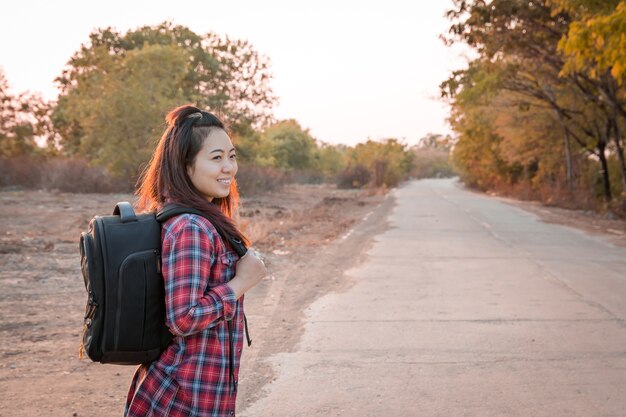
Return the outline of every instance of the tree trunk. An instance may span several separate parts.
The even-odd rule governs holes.
[[[617,153],[621,177],[622,195],[626,195],[626,164],[624,160],[624,153],[622,143],[621,130],[619,124],[618,116],[619,110],[623,108],[618,97],[619,87],[615,79],[611,74],[609,69],[605,73],[605,80],[606,89],[599,89],[603,92],[606,99],[610,105],[610,110],[608,111],[609,127],[612,131]],[[610,141],[610,136],[606,138]]]
[[[622,144],[621,131],[619,127],[619,123],[616,117],[612,118],[613,128],[613,137],[616,147],[617,155],[620,166],[622,187],[622,195],[626,195],[626,163],[624,157],[624,153]],[[616,116],[616,114],[613,115]]]
[[[605,201],[608,203],[611,202],[612,198],[608,165],[605,153],[606,143],[602,141],[598,143],[598,156],[600,160],[602,169],[601,169],[603,181],[603,189]]]
[[[569,130],[565,124],[563,116],[561,112],[557,111],[560,123],[563,129],[563,136],[565,152],[566,172],[567,186],[570,193],[573,191],[572,166],[571,155],[571,150]]]

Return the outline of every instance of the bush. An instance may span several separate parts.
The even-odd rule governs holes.
[[[430,149],[418,149],[413,151],[413,157],[411,170],[410,172],[412,177],[420,179],[421,178],[445,178],[455,176],[455,173],[449,161],[448,153],[445,151]]]
[[[363,183],[364,175],[363,169],[369,172],[369,177],[373,187],[394,187],[407,176],[411,167],[412,154],[406,149],[406,145],[395,139],[387,139],[380,141],[368,140],[367,142],[358,144],[347,151],[348,167],[353,166],[355,170],[349,168],[340,175],[338,186],[352,188],[364,186],[367,183]],[[361,168],[356,169],[357,166],[361,166]]]
[[[31,189],[59,190],[64,192],[85,193],[95,193],[128,192],[132,190],[132,184],[128,181],[114,179],[104,168],[90,167],[86,160],[78,158],[66,158],[62,157],[46,158],[40,156],[23,155],[15,157],[0,159],[0,187],[15,186]]]
[[[350,188],[361,188],[368,184],[371,178],[371,174],[367,168],[362,165],[356,165],[352,167],[348,167],[338,176],[337,181],[337,187],[347,189]]]
[[[44,189],[57,189],[61,191],[79,193],[98,193],[129,192],[133,192],[133,184],[127,180],[117,180],[110,175],[106,169],[98,167],[90,167],[86,160],[72,158],[64,159],[55,158],[49,161],[45,164],[46,175],[43,176],[41,183]]]
[[[288,183],[309,184],[319,184],[325,182],[325,177],[323,173],[319,171],[312,169],[292,169],[286,172],[286,179]]]
[[[0,158],[0,186],[4,187],[11,186],[17,186],[25,188],[40,188],[42,171],[41,163],[44,158],[38,158],[25,155]]]
[[[243,196],[253,195],[265,191],[270,191],[281,187],[288,182],[287,175],[281,170],[271,167],[260,167],[255,165],[245,164],[240,166],[236,177],[239,190]]]

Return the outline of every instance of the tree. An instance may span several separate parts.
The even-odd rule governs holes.
[[[232,39],[210,32],[201,36],[183,26],[175,25],[167,21],[155,26],[146,26],[130,31],[123,35],[110,28],[98,29],[89,35],[90,42],[77,51],[68,63],[61,76],[57,79],[62,91],[62,95],[79,86],[83,78],[91,73],[101,72],[102,53],[115,57],[122,57],[129,51],[142,49],[145,45],[177,46],[186,52],[189,60],[186,75],[180,86],[186,99],[199,105],[229,115],[229,122],[235,126],[250,124],[261,126],[271,120],[271,109],[276,100],[269,85],[272,77],[269,68],[269,60],[258,53],[248,41]]]
[[[240,129],[233,137],[233,141],[237,149],[237,153],[238,159],[247,164],[251,164],[260,167],[275,167],[276,164],[273,147],[274,144],[264,135],[259,131],[248,125],[245,129]]]
[[[0,70],[0,157],[8,157],[32,153],[37,150],[36,138],[40,135],[46,133],[42,125],[38,121],[39,118],[43,118],[47,111],[47,104],[39,96],[26,93],[15,95],[11,94],[9,90],[9,85],[4,75],[4,72]]]
[[[467,184],[482,190],[491,189],[503,180],[502,163],[497,153],[498,145],[501,139],[493,130],[489,122],[485,117],[485,113],[477,111],[466,112],[452,122],[454,129],[459,133],[460,139],[455,146],[452,155],[456,169]]]
[[[618,0],[552,0],[553,7],[556,12],[566,11],[576,18],[569,25],[568,33],[559,41],[559,49],[566,58],[561,73],[566,76],[583,74],[594,83],[600,95],[598,102],[604,109],[608,123],[607,140],[612,139],[619,162],[622,185],[622,191],[626,196],[626,164],[621,126],[626,119],[626,98],[624,93],[623,84],[626,74],[626,3]]]
[[[451,162],[451,151],[456,141],[452,136],[433,133],[429,133],[418,140],[417,144],[414,145],[409,149],[413,156],[412,165],[410,172],[411,177],[418,178],[430,178],[453,177],[454,171]]]
[[[563,68],[563,74],[569,74],[574,72],[587,71],[595,78],[607,70],[621,85],[626,75],[626,3],[619,0],[552,0],[553,9],[557,12],[565,11],[577,18],[570,24],[568,34],[562,38],[559,47],[566,57],[566,62]]]
[[[347,147],[344,145],[333,145],[326,143],[320,142],[318,148],[317,153],[315,156],[315,161],[314,168],[323,174],[326,178],[330,178],[334,177],[345,169],[346,165],[346,157]]]
[[[618,113],[604,100],[597,97],[609,96],[612,90],[611,80],[606,78],[593,79],[589,74],[578,72],[563,75],[564,59],[559,52],[559,43],[569,30],[572,17],[567,10],[551,8],[547,1],[506,0],[475,1],[455,0],[455,7],[447,16],[453,21],[447,43],[462,41],[477,49],[479,57],[470,64],[468,69],[459,71],[442,84],[442,94],[451,99],[458,112],[471,112],[475,107],[491,108],[500,119],[488,115],[483,122],[495,129],[502,140],[498,147],[504,151],[501,155],[515,155],[515,152],[507,152],[505,146],[518,145],[525,140],[532,144],[528,149],[545,149],[549,152],[560,151],[564,154],[568,187],[571,191],[573,182],[573,141],[581,149],[598,158],[601,164],[605,198],[611,201],[611,189],[607,158],[612,153],[608,143],[613,138],[618,157],[621,153],[620,123],[613,114]],[[549,134],[526,134],[524,139],[513,129],[506,127],[523,119],[526,126],[541,125],[547,123]],[[553,146],[551,150],[542,146],[542,140],[551,143],[554,130],[561,132],[563,146]],[[486,93],[490,100],[472,100],[471,95],[482,96]],[[534,118],[527,118],[523,113],[531,107]],[[522,166],[525,170],[536,164],[529,160],[530,165]],[[467,134],[458,141],[471,140]],[[626,170],[622,180],[626,190]],[[462,96],[465,104],[457,102]]]
[[[397,185],[410,171],[413,154],[408,151],[406,145],[394,138],[391,138],[380,141],[368,140],[364,143],[360,143],[348,151],[348,167],[362,166],[369,170],[372,175],[372,184],[377,187],[386,186],[391,187]]]
[[[317,147],[315,139],[309,134],[308,130],[302,128],[296,120],[290,119],[278,122],[270,126],[263,132],[263,136],[271,145],[274,158],[274,166],[278,168],[289,169],[308,169],[313,168],[315,160],[315,155]]]
[[[560,109],[556,104],[554,91],[563,81],[558,79],[558,73],[563,65],[556,52],[558,40],[567,29],[568,17],[565,13],[554,17],[550,8],[541,2],[495,0],[491,2],[479,1],[469,2],[455,1],[456,9],[448,12],[448,17],[456,21],[450,28],[450,35],[446,40],[449,44],[461,40],[478,50],[482,56],[474,62],[478,71],[467,70],[467,78],[464,71],[459,71],[447,82],[442,85],[445,96],[452,97],[464,77],[466,82],[478,74],[484,77],[478,81],[483,82],[482,91],[504,89],[527,97],[525,105],[539,103],[543,106],[548,106],[558,113]],[[563,129],[563,136],[568,188],[572,187],[570,134]],[[514,106],[518,106],[522,103],[510,103]],[[462,80],[453,80],[458,76]]]
[[[423,148],[446,152],[449,152],[454,144],[453,138],[449,135],[444,135],[432,133],[428,133],[428,134],[418,140],[417,149]]]
[[[123,57],[115,58],[103,53],[99,67],[107,69],[98,73],[93,72],[83,78],[81,89],[72,90],[60,99],[57,109],[57,126],[64,135],[65,150],[72,154],[81,154],[97,165],[106,167],[115,175],[135,181],[140,165],[148,160],[161,130],[165,111],[183,102],[184,98],[179,87],[186,74],[188,62],[186,54],[179,47],[153,45],[127,52]]]
[[[55,128],[61,138],[60,144],[66,154],[84,153],[93,163],[106,166],[116,175],[134,179],[139,171],[139,165],[146,161],[162,127],[163,116],[171,108],[187,101],[225,115],[235,134],[250,131],[249,126],[263,126],[271,117],[271,107],[275,101],[269,83],[271,77],[267,60],[258,54],[247,41],[233,40],[210,33],[201,36],[186,28],[166,22],[156,26],[145,26],[122,35],[110,28],[96,30],[90,36],[90,42],[75,53],[58,79],[61,91],[57,105],[52,116]]]

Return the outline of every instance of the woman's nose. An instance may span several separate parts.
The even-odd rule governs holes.
[[[229,159],[227,160],[226,160],[222,167],[222,170],[229,173],[233,171],[235,168],[235,162]]]

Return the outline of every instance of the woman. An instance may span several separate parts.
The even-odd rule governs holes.
[[[231,216],[237,205],[238,195],[234,178],[237,171],[236,153],[224,125],[216,116],[190,105],[184,105],[173,110],[166,117],[167,127],[143,176],[138,191],[140,209],[155,211],[167,203],[176,203],[201,210],[210,219],[194,214],[180,214],[162,224],[162,270],[165,283],[166,323],[175,337],[156,362],[139,367],[132,381],[124,414],[129,416],[234,416],[239,366],[244,331],[243,294],[258,283],[267,272],[261,260],[250,250],[240,259],[227,242],[220,237],[214,225],[218,225],[228,234],[245,242],[245,238],[232,222]]]

